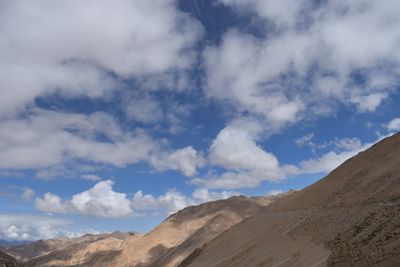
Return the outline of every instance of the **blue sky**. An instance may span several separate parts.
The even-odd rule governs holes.
[[[400,4],[396,1],[351,0],[335,1],[244,0],[184,1],[165,0],[79,1],[0,1],[0,91],[0,239],[29,240],[117,230],[147,232],[170,214],[187,206],[240,194],[251,196],[274,194],[292,189],[300,189],[316,181],[347,159],[383,138],[400,130],[399,101],[400,49]]]

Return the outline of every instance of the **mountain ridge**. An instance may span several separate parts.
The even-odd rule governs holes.
[[[78,242],[73,242],[43,254],[32,257],[26,262],[26,266],[70,266],[81,267],[85,266],[188,267],[296,266],[396,266],[400,265],[400,206],[400,132],[384,139],[345,162],[322,179],[300,191],[292,191],[275,196],[265,197],[252,197],[238,196],[223,200],[219,200],[185,208],[171,215],[151,231],[145,234],[134,234],[127,236],[123,233],[102,237],[88,235]]]
[[[273,203],[264,209],[263,213],[255,216],[234,226],[216,238],[198,253],[188,266],[287,266],[395,266],[400,264],[400,258],[397,254],[400,248],[400,235],[392,233],[400,226],[398,213],[400,189],[400,134],[396,134],[383,140],[367,150],[348,160],[315,184]],[[273,247],[282,247],[280,250]]]

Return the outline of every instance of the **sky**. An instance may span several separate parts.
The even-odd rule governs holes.
[[[36,0],[0,0],[0,180],[0,240],[34,240],[64,236],[73,237],[88,233],[123,231],[147,232],[171,214],[184,207],[237,195],[273,195],[293,189],[299,190],[320,179],[347,159],[366,149],[376,142],[400,130],[400,2],[396,0],[155,0]]]

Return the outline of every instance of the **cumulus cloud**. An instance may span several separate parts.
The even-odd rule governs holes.
[[[273,171],[278,168],[278,161],[274,155],[265,151],[257,145],[255,141],[261,129],[257,123],[239,120],[234,122],[223,129],[220,132],[214,140],[210,148],[209,158],[212,163],[231,169],[238,171],[245,170],[258,170],[267,174],[268,172]]]
[[[126,194],[113,191],[112,186],[114,182],[110,180],[106,180],[98,183],[92,188],[88,190],[81,193],[75,195],[71,198],[70,202],[74,209],[79,213],[83,214],[96,216],[110,218],[127,217],[133,214],[131,209],[129,200],[127,198]]]
[[[73,231],[69,231],[68,228],[72,223],[71,221],[63,219],[54,218],[46,216],[40,216],[24,214],[16,214],[0,213],[0,239],[13,240],[31,240],[46,239],[58,237],[63,236],[73,237],[80,234]]]
[[[115,218],[128,217],[133,214],[131,209],[130,202],[127,198],[126,194],[113,191],[112,187],[114,182],[110,180],[105,180],[98,183],[88,190],[74,195],[70,200],[61,201],[61,198],[51,193],[46,193],[43,198],[36,198],[35,207],[39,210],[46,212],[57,213],[66,213],[68,212],[107,218]]]
[[[257,185],[262,181],[278,181],[285,177],[285,172],[295,167],[289,166],[281,166],[277,158],[273,154],[266,151],[256,143],[259,138],[263,130],[261,126],[255,121],[243,119],[237,119],[232,122],[219,133],[212,143],[209,150],[209,161],[214,165],[222,167],[227,171],[219,175],[206,178],[196,178],[191,181],[195,184],[205,186],[211,188],[224,188],[253,187]]]
[[[190,67],[194,60],[192,48],[201,33],[200,25],[184,13],[178,10],[175,1],[153,0],[124,0],[116,2],[108,0],[94,1],[55,1],[43,0],[34,3],[24,0],[2,1],[0,13],[0,56],[2,60],[0,64],[1,81],[0,85],[3,91],[3,96],[0,103],[0,115],[20,110],[27,104],[32,103],[35,97],[51,94],[57,92],[67,96],[81,96],[98,97],[117,87],[118,80],[115,75],[124,79],[135,79],[144,87],[155,87],[161,84],[165,87],[178,89],[184,76],[183,72]]]
[[[210,147],[209,154],[209,161],[216,166],[224,168],[222,172],[209,174],[204,177],[196,177],[191,180],[193,184],[212,189],[218,188],[229,189],[251,187],[257,186],[264,181],[276,182],[289,177],[293,177],[304,174],[321,173],[328,173],[348,159],[369,148],[374,143],[362,143],[360,139],[356,138],[338,138],[322,144],[317,144],[312,142],[313,134],[302,136],[294,142],[302,146],[306,145],[311,147],[315,153],[322,149],[327,152],[320,153],[314,157],[292,165],[285,165],[281,164],[275,155],[267,151],[256,143],[262,130],[259,124],[254,121],[250,121],[236,120],[220,131]],[[380,136],[376,142],[383,138]]]
[[[68,208],[68,203],[62,203],[61,199],[60,197],[49,192],[45,194],[43,198],[37,197],[35,201],[35,207],[40,210],[43,211],[53,213],[66,213]]]
[[[143,215],[150,214],[171,214],[188,206],[200,204],[204,202],[212,201],[220,199],[225,199],[240,193],[229,191],[211,191],[207,189],[203,188],[198,188],[193,192],[191,197],[187,196],[180,192],[175,189],[170,189],[164,194],[157,197],[150,194],[145,194],[141,191],[136,192],[132,199],[132,206],[135,211],[139,214]]]
[[[388,123],[387,128],[390,132],[395,132],[400,131],[400,118],[396,118],[392,120]]]
[[[180,170],[184,175],[189,176],[193,176],[196,172],[197,168],[204,167],[205,161],[202,155],[192,147],[189,146],[181,149],[178,149],[171,153],[164,153],[157,155],[153,156],[150,161],[151,163],[156,169],[161,171],[166,170]]]
[[[35,203],[35,207],[40,211],[52,213],[74,213],[91,216],[106,218],[120,218],[138,216],[144,216],[154,214],[170,214],[191,205],[196,205],[204,202],[227,198],[238,194],[237,192],[227,191],[213,191],[203,188],[197,188],[192,194],[192,196],[187,196],[181,192],[175,189],[170,189],[164,194],[158,196],[154,196],[150,194],[145,194],[141,191],[137,191],[130,200],[125,193],[115,192],[112,187],[114,182],[110,180],[105,180],[98,183],[91,188],[80,193],[74,195],[69,199],[62,201],[60,197],[49,192],[45,194],[43,198],[37,197]]]
[[[230,6],[241,14],[245,12],[256,14],[261,21],[260,27],[266,34],[259,37],[233,29],[228,31],[223,37],[221,43],[207,47],[203,54],[206,70],[206,93],[211,97],[231,104],[232,108],[239,112],[245,111],[263,117],[271,127],[279,127],[285,124],[299,121],[305,117],[326,115],[337,109],[339,103],[354,107],[360,112],[373,112],[387,99],[394,89],[400,73],[400,58],[397,53],[400,42],[400,20],[396,12],[400,7],[396,0],[375,1],[363,0],[328,1],[318,2],[307,0],[302,1],[254,0],[239,1],[235,0],[220,0],[220,3]]]

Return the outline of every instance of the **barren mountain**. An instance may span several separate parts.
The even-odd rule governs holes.
[[[38,257],[34,258],[27,262],[27,266],[176,266],[197,248],[202,246],[235,224],[260,212],[263,208],[282,196],[251,198],[240,196],[224,200],[220,200],[186,208],[172,215],[150,232],[142,236],[138,235],[132,236],[122,241],[110,238],[74,244]]]
[[[60,250],[69,246],[76,244],[84,243],[88,243],[107,238],[112,237],[124,239],[131,235],[128,233],[116,232],[108,234],[99,234],[97,235],[87,234],[81,237],[73,238],[60,238],[44,240],[41,240],[25,244],[18,245],[5,248],[2,250],[10,255],[23,262],[36,257],[47,254],[53,251]]]
[[[124,266],[180,267],[291,266],[400,266],[400,163],[400,133],[383,140],[369,149],[348,160],[323,179],[300,191],[283,194],[273,197],[235,197],[186,208],[172,215],[150,232],[144,235],[134,234],[128,235],[120,233],[112,235],[85,236],[77,239],[61,239],[40,241],[7,249],[10,253],[23,259],[31,258],[25,265],[30,266]]]
[[[185,266],[325,266],[400,266],[400,188],[400,133],[383,140],[366,151],[349,160],[333,171],[325,178],[301,191],[292,194],[268,206],[259,214],[232,227],[188,257]]]
[[[21,264],[15,259],[9,255],[5,253],[0,251],[0,267],[22,267],[22,264]]]
[[[127,235],[121,236],[121,234],[115,235],[110,234],[108,235],[94,235],[92,239],[86,239],[80,242],[77,242],[32,259],[25,263],[25,266],[82,266],[101,266],[104,261],[108,261],[115,256],[120,254],[119,250],[125,239],[135,240],[141,237],[141,235],[132,233]]]

